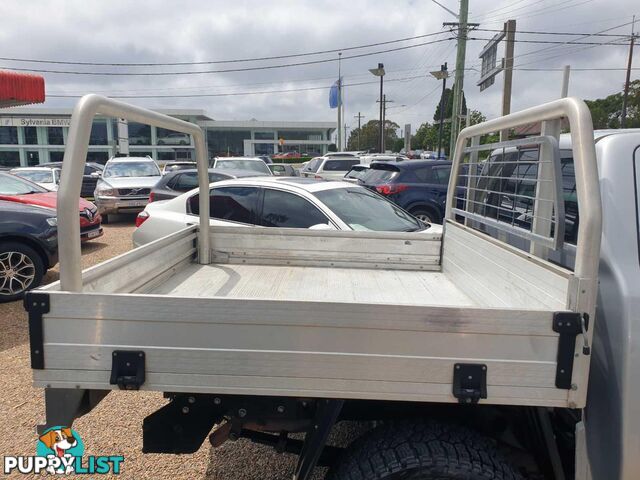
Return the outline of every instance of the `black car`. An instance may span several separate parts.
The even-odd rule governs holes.
[[[168,200],[176,197],[183,193],[194,189],[198,187],[197,169],[191,169],[189,170],[179,170],[165,175],[152,189],[149,200],[150,202],[162,200]],[[209,169],[209,182],[211,183],[223,180],[245,177],[267,176],[254,171],[227,169],[222,170],[218,169]]]
[[[441,223],[444,215],[448,184],[452,164],[448,161],[416,160],[390,163],[384,162],[373,162],[368,170],[358,180],[359,184],[376,191],[426,223]]]
[[[83,198],[92,199],[94,195],[94,191],[98,180],[101,177],[104,166],[98,163],[92,162],[87,162],[84,169],[81,191],[81,195]],[[39,165],[39,166],[54,167],[62,168],[63,162],[50,162]]]
[[[8,201],[0,201],[0,302],[6,302],[20,299],[25,291],[39,286],[46,271],[57,263],[58,259],[57,219],[55,210]]]

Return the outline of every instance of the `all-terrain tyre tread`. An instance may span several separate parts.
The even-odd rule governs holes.
[[[419,421],[399,421],[386,424],[373,430],[357,440],[347,449],[346,453],[340,460],[327,474],[327,480],[421,479],[446,480],[520,480],[524,478],[505,460],[494,441],[466,428],[430,420]]]

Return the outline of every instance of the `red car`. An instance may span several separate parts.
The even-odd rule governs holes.
[[[285,153],[281,153],[273,155],[272,154],[272,159],[296,159],[301,158],[301,154],[297,152],[287,152]]]
[[[25,179],[6,173],[0,172],[0,200],[4,200],[53,209],[56,209],[57,201],[57,193],[49,191],[42,187]],[[99,237],[103,234],[103,230],[101,226],[101,217],[95,205],[81,197],[79,200],[79,216],[80,222],[81,240],[85,241]]]

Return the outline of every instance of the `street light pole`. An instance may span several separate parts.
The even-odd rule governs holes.
[[[443,83],[442,90],[440,106],[439,132],[438,137],[438,158],[440,158],[442,153],[442,140],[443,134],[444,112],[446,105],[445,99],[446,85],[446,81],[448,77],[447,62],[441,66],[440,71],[430,72],[437,79],[442,79]]]
[[[379,130],[379,152],[382,153],[383,143],[383,136],[384,132],[383,125],[383,79],[385,72],[383,63],[378,63],[378,67],[374,69],[368,69],[374,76],[380,77],[380,96],[379,100],[380,104],[379,123],[380,121]]]

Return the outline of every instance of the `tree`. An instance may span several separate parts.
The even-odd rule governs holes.
[[[436,123],[440,121],[440,106],[442,103],[442,99],[444,95],[445,103],[445,112],[444,119],[451,119],[452,115],[453,105],[453,88],[455,88],[455,83],[452,88],[446,88],[443,95],[441,95],[440,99],[437,104],[433,119]],[[462,93],[462,113],[465,114],[467,110],[466,98],[463,91]]]
[[[623,95],[621,91],[610,95],[604,98],[585,101],[591,112],[594,128],[598,129],[615,128],[620,128],[620,124],[622,107]],[[631,128],[636,128],[640,127],[640,79],[630,83],[629,94],[627,104],[627,118],[626,127]]]
[[[347,144],[347,150],[368,150],[377,151],[379,147],[379,120],[370,120],[359,128],[354,128],[351,132]],[[394,147],[394,141],[398,138],[397,131],[400,128],[398,124],[390,120],[386,120],[384,129],[385,139],[385,149],[390,149]],[[358,143],[358,136],[361,137]]]

